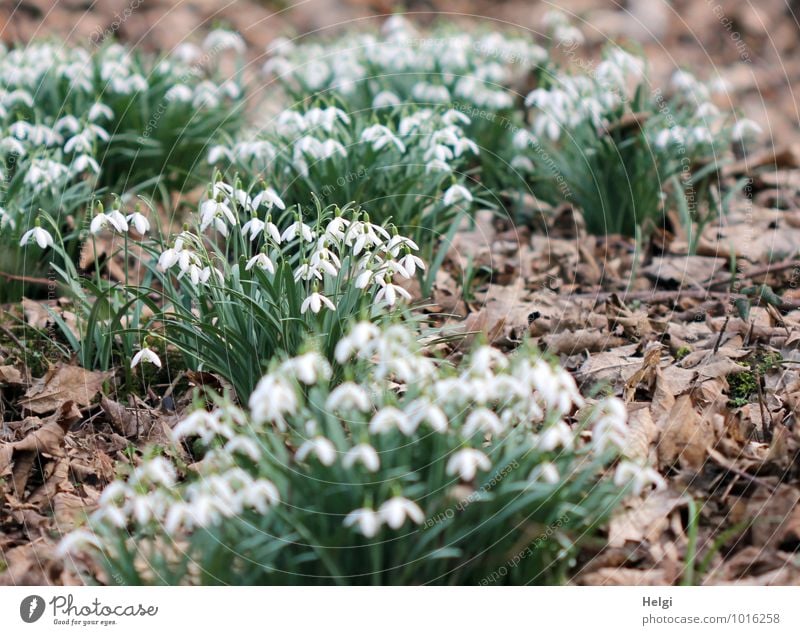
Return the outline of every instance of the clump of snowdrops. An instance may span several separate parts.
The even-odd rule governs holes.
[[[236,170],[241,174],[259,175],[273,185],[287,205],[303,205],[317,196],[323,204],[343,206],[356,200],[376,223],[390,222],[421,245],[426,260],[432,260],[437,243],[459,225],[457,220],[481,202],[476,192],[477,187],[465,174],[470,160],[479,154],[478,145],[463,132],[471,119],[459,111],[430,108],[388,108],[397,118],[377,116],[373,113],[346,112],[334,106],[320,106],[306,110],[288,109],[281,112],[258,139],[245,138],[229,146],[219,145],[209,150],[209,162]]]
[[[86,210],[94,197],[105,189],[160,193],[194,183],[195,174],[208,168],[198,159],[219,136],[234,133],[240,125],[243,90],[238,80],[222,80],[215,68],[217,60],[227,49],[243,50],[241,38],[230,31],[213,31],[202,48],[186,43],[163,60],[140,54],[116,44],[104,45],[95,50],[46,42],[0,51],[0,128],[0,240],[3,250],[0,269],[16,276],[38,277],[45,273],[45,263],[27,253],[19,253],[42,208],[55,218],[69,257],[76,258]]]
[[[173,456],[190,454],[191,468],[160,455],[141,462],[126,479],[108,485],[88,525],[63,539],[63,553],[87,551],[106,567],[110,580],[126,584],[161,583],[289,584],[550,583],[564,580],[578,544],[592,536],[623,496],[664,485],[653,469],[623,459],[628,431],[623,403],[612,398],[587,406],[570,375],[525,346],[510,356],[480,345],[456,365],[422,354],[413,331],[397,324],[382,328],[364,321],[355,325],[337,344],[334,357],[341,370],[340,376],[316,349],[272,364],[242,410],[223,398],[211,412],[200,408],[175,426]]]
[[[419,108],[453,108],[470,117],[465,132],[481,149],[481,154],[471,158],[473,165],[480,164],[483,182],[492,187],[506,168],[501,161],[502,150],[508,145],[510,122],[521,123],[519,108],[522,98],[520,94],[532,76],[537,76],[549,63],[548,51],[528,36],[482,30],[472,34],[447,24],[440,24],[425,32],[418,31],[412,23],[401,15],[394,15],[384,22],[379,33],[353,33],[329,43],[277,40],[266,50],[270,57],[264,65],[264,72],[281,84],[297,108],[312,108],[318,98],[335,103],[350,114],[371,114],[382,125],[396,125],[402,116]]]
[[[725,90],[722,82],[703,83],[685,71],[676,72],[668,90],[652,85],[647,75],[645,60],[613,45],[606,50],[601,63],[575,71],[566,66],[542,76],[538,86],[525,97],[528,125],[515,131],[512,152],[506,156],[511,167],[506,185],[555,204],[568,201],[580,209],[589,232],[596,235],[617,234],[636,235],[662,223],[665,209],[672,205],[681,212],[681,220],[693,246],[705,225],[722,211],[717,173],[726,160],[730,160],[732,143],[739,144],[759,131],[757,125],[747,120],[736,120],[731,113],[720,110],[713,102],[714,92]],[[573,58],[583,36],[558,14],[549,17],[548,28],[557,31],[567,60]]]
[[[209,185],[205,198],[177,236],[140,241],[143,252],[137,274],[125,284],[105,283],[99,275],[89,282],[72,267],[57,270],[77,300],[79,334],[55,316],[58,325],[86,367],[109,367],[116,358],[130,359],[143,346],[152,352],[136,358],[162,365],[154,349],[180,351],[186,368],[214,372],[231,383],[240,399],[246,399],[274,355],[299,352],[312,336],[316,347],[332,359],[334,347],[348,323],[354,319],[382,320],[413,297],[403,284],[426,269],[415,242],[392,227],[371,222],[370,216],[356,206],[325,206],[311,198],[310,205],[289,207],[266,183],[245,191],[237,180],[231,185],[220,178]],[[149,209],[122,213],[119,200],[107,211],[97,205],[90,226],[90,235],[113,234],[126,263],[131,233],[135,233],[137,242],[150,230]],[[62,241],[40,226],[46,243],[58,250]]]

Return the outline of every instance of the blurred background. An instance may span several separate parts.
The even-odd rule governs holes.
[[[771,138],[784,143],[797,137],[798,111],[793,88],[800,75],[800,58],[796,55],[800,28],[798,21],[800,3],[796,0],[572,0],[549,2],[534,0],[411,0],[401,3],[384,0],[0,0],[0,39],[7,43],[28,41],[32,38],[57,36],[75,43],[96,41],[109,35],[138,49],[170,50],[182,41],[200,42],[208,29],[221,24],[239,30],[250,46],[250,60],[256,63],[276,36],[323,37],[348,30],[366,28],[388,14],[400,11],[412,14],[413,21],[424,24],[443,19],[475,29],[481,24],[530,31],[541,38],[541,18],[548,10],[559,9],[572,17],[585,33],[588,55],[595,53],[610,39],[644,50],[651,65],[652,77],[657,81],[684,67],[704,78],[723,77],[729,84],[739,111],[759,122]]]

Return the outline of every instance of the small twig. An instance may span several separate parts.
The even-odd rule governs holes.
[[[681,298],[704,299],[712,298],[727,299],[753,299],[745,294],[732,293],[725,291],[715,291],[691,289],[678,289],[673,291],[654,291],[623,293],[621,300],[625,301],[636,300],[651,303],[665,303],[677,300]],[[603,302],[613,295],[621,292],[606,292],[573,294],[567,297],[574,299],[593,299],[598,302]],[[789,311],[800,308],[800,301],[789,301],[785,300],[775,307],[780,310]]]
[[[25,351],[25,347],[23,344],[17,337],[14,333],[5,326],[0,324],[0,331],[8,337],[20,350]]]
[[[47,279],[34,277],[16,275],[5,272],[0,271],[0,276],[10,280],[20,281],[22,282],[41,285],[45,285],[46,286],[52,284],[52,281]]]
[[[741,272],[742,277],[750,279],[754,277],[772,273],[775,273],[796,267],[800,268],[800,262],[796,257],[779,262],[771,264],[759,266],[746,271]],[[723,278],[719,278],[715,280],[711,280],[707,283],[708,289],[722,285],[729,285],[731,282],[730,273]]]
[[[713,353],[716,354],[719,349],[724,335],[730,319],[730,315],[727,314],[724,322],[717,338],[715,345],[713,349]]]
[[[767,422],[767,417],[769,416],[769,412],[766,406],[763,392],[761,384],[761,375],[757,363],[753,363],[753,370],[755,374],[760,411],[762,423],[762,433],[764,437],[764,441],[768,443],[771,442],[771,431]]]

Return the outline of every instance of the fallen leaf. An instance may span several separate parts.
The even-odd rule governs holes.
[[[60,363],[49,370],[44,377],[37,379],[25,394],[24,399],[20,401],[20,405],[28,410],[37,414],[42,414],[54,411],[67,401],[71,401],[81,407],[88,406],[100,390],[103,383],[113,376],[113,372],[100,372],[88,371],[79,367]]]
[[[706,455],[706,449],[714,443],[714,434],[709,421],[697,413],[689,395],[683,395],[678,398],[670,411],[660,423],[661,431],[657,449],[659,464],[662,468],[671,466],[678,462],[682,467],[697,470],[703,465]]]

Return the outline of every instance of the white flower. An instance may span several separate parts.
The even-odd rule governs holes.
[[[285,379],[268,373],[259,381],[248,402],[251,414],[256,423],[269,422],[276,423],[280,427],[285,426],[284,414],[295,414],[298,407],[298,398],[293,386]]]
[[[400,98],[393,92],[384,90],[376,94],[373,100],[372,105],[373,109],[377,109],[396,106],[401,104]]]
[[[311,351],[285,361],[280,367],[282,371],[294,375],[297,380],[306,385],[315,385],[320,378],[327,380],[330,379],[332,372],[330,366],[325,358],[317,352]]]
[[[224,236],[227,236],[227,227],[225,220],[233,226],[236,222],[236,218],[232,211],[226,202],[220,201],[213,198],[201,203],[200,210],[200,230],[204,231],[209,225],[214,224],[215,228]]]
[[[383,522],[383,518],[381,514],[369,508],[359,508],[349,513],[344,520],[344,525],[350,527],[356,524],[360,532],[367,538],[372,538],[378,533]]]
[[[334,353],[336,361],[343,365],[353,354],[365,355],[369,349],[373,341],[380,337],[380,330],[378,326],[370,322],[359,322],[351,329],[349,334],[341,339],[337,344]]]
[[[550,426],[540,435],[537,446],[541,451],[552,451],[559,447],[567,449],[572,449],[574,442],[574,434],[568,425],[562,421],[559,421]]]
[[[310,226],[298,220],[290,225],[283,233],[281,237],[281,241],[291,241],[298,235],[302,237],[302,239],[308,242],[313,242],[314,236]]]
[[[7,211],[0,206],[0,230],[8,226],[12,229],[16,229],[16,223],[14,219],[6,212]]]
[[[112,109],[104,104],[97,102],[91,106],[88,115],[88,119],[93,122],[103,118],[111,121],[114,117]]]
[[[350,449],[346,454],[343,460],[344,466],[349,469],[357,462],[362,463],[367,470],[371,472],[377,472],[380,466],[380,462],[379,457],[375,449],[370,445],[365,443],[361,443]]]
[[[264,190],[255,196],[253,200],[253,207],[256,208],[263,203],[269,209],[275,206],[282,210],[286,210],[286,205],[274,189],[269,187]]]
[[[261,457],[261,453],[257,443],[253,439],[239,435],[229,440],[224,447],[224,451],[230,453],[237,453],[248,457],[254,461],[258,461]]]
[[[53,245],[53,238],[48,232],[39,226],[36,226],[28,231],[21,237],[20,246],[28,245],[33,239],[42,250]]]
[[[369,424],[369,432],[375,434],[386,433],[396,428],[410,435],[416,427],[418,423],[412,422],[404,412],[392,406],[387,406],[378,411],[372,418]]]
[[[751,120],[747,119],[739,119],[734,125],[731,134],[732,140],[736,142],[740,142],[762,134],[762,129],[758,124]]]
[[[99,175],[100,167],[96,160],[92,156],[85,154],[80,154],[72,162],[70,167],[74,174],[80,174],[89,170]]]
[[[446,432],[448,425],[448,421],[447,417],[442,409],[432,404],[426,398],[420,398],[410,403],[405,409],[407,415],[415,427],[419,426],[422,422],[426,422],[433,430],[439,433]]]
[[[157,354],[148,347],[145,347],[135,354],[131,362],[131,368],[135,368],[140,362],[148,362],[161,369],[162,364],[160,359]]]
[[[251,242],[256,239],[263,230],[265,226],[265,222],[261,220],[258,217],[254,216],[246,222],[242,228],[242,235],[246,237],[249,233]]]
[[[209,164],[213,165],[219,163],[224,159],[228,162],[234,162],[234,157],[232,151],[225,146],[217,145],[210,148],[207,160]],[[170,93],[178,87],[173,87],[168,94],[168,98]]]
[[[248,484],[238,493],[238,497],[241,503],[253,508],[260,513],[263,514],[267,512],[269,507],[278,504],[280,499],[278,490],[273,483],[264,479],[257,479]]]
[[[424,514],[420,508],[415,502],[400,496],[396,496],[383,503],[379,509],[379,513],[382,520],[392,529],[399,529],[404,523],[407,518],[418,525],[424,523]]]
[[[387,146],[394,145],[403,154],[406,149],[402,141],[398,138],[385,126],[378,124],[373,125],[364,129],[361,134],[361,140],[371,144],[373,149],[378,151]]]
[[[461,185],[457,184],[454,184],[446,190],[443,199],[445,205],[450,206],[463,201],[469,203],[473,201],[473,198],[468,189]]]
[[[556,465],[550,462],[545,462],[534,468],[530,476],[531,480],[538,481],[542,481],[548,484],[557,484],[560,480],[560,476]]]
[[[398,272],[405,276],[407,278],[412,278],[417,270],[425,271],[426,266],[422,259],[410,253],[408,253],[400,259],[397,263]]]
[[[485,408],[479,408],[472,411],[467,418],[463,430],[464,437],[470,437],[479,431],[492,434],[500,434],[504,428],[503,424],[495,413]]]
[[[102,549],[103,545],[98,536],[93,532],[82,529],[78,529],[67,534],[59,543],[55,553],[57,557],[62,558],[85,551],[86,547],[90,546],[98,549]]]
[[[226,50],[232,50],[238,53],[244,53],[246,49],[246,44],[242,37],[238,33],[224,29],[215,29],[208,34],[204,40],[202,46],[205,51],[213,53]]]
[[[598,404],[597,411],[600,415],[592,429],[592,444],[596,452],[603,453],[609,446],[620,450],[624,449],[627,441],[628,429],[626,422],[626,410],[624,405],[619,399],[609,398]]]
[[[100,212],[95,215],[90,224],[90,232],[93,234],[99,234],[103,229],[109,228],[120,233],[124,233],[128,231],[128,224],[124,216],[117,210],[112,210],[106,213]]]
[[[328,466],[332,465],[336,458],[336,449],[332,442],[324,437],[319,436],[303,443],[297,451],[294,458],[299,462],[304,461],[309,455],[313,453],[323,465]]]
[[[329,395],[326,401],[326,407],[329,411],[334,412],[341,410],[356,410],[361,412],[365,412],[369,411],[372,405],[369,397],[366,391],[360,386],[352,382],[344,382],[335,388]]]
[[[150,224],[148,219],[138,211],[131,214],[126,217],[127,223],[135,228],[140,235],[146,234],[150,228]]]
[[[657,471],[652,468],[647,468],[628,461],[623,461],[617,466],[614,476],[614,484],[621,487],[630,484],[632,493],[637,496],[650,486],[655,486],[655,488],[661,490],[666,488],[666,483]]]
[[[320,293],[315,291],[304,300],[301,306],[301,314],[305,314],[309,309],[316,314],[320,311],[323,305],[332,311],[336,311],[336,307],[330,299]]]
[[[261,269],[269,272],[273,274],[276,272],[273,264],[269,257],[264,253],[262,252],[251,258],[250,258],[244,269],[248,271],[254,267],[252,266],[257,266]]]
[[[446,469],[447,474],[452,475],[458,474],[463,481],[472,481],[475,477],[478,469],[485,471],[491,470],[491,463],[488,457],[482,452],[478,450],[470,448],[465,448],[454,453],[448,461]]]
[[[407,300],[411,300],[412,296],[405,288],[379,280],[381,286],[375,297],[376,304],[385,299],[387,305],[391,307],[397,302],[398,296],[405,298]]]

